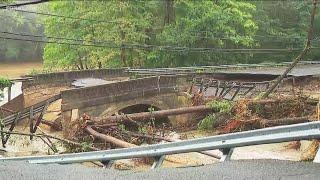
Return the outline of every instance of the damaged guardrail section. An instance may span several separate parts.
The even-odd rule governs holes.
[[[58,155],[44,156],[14,157],[15,158],[1,158],[2,161],[26,161],[30,163],[44,164],[53,163],[58,163],[62,164],[69,163],[74,163],[92,161],[100,161],[109,162],[115,160],[136,158],[151,157],[158,159],[162,159],[166,155],[184,153],[202,151],[218,149],[223,150],[228,150],[222,152],[233,152],[231,151],[227,151],[233,148],[238,147],[262,144],[285,142],[299,140],[317,139],[320,138],[320,122],[309,122],[311,123],[306,123],[291,125],[274,127],[262,129],[243,132],[221,135],[203,138],[182,141],[169,143],[120,149],[99,151]],[[159,164],[152,167],[159,167],[163,161],[155,161]]]

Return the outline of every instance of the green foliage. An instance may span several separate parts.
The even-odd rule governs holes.
[[[26,74],[30,75],[45,74],[51,73],[56,71],[55,70],[47,68],[42,68],[44,69],[33,69],[29,72]]]
[[[147,128],[144,126],[139,126],[138,128],[138,132],[144,134],[148,133],[147,132]]]
[[[231,101],[225,100],[213,100],[209,102],[206,105],[214,110],[215,112],[220,113],[231,113],[231,110],[233,105]]]
[[[87,19],[97,19],[108,22],[98,22],[87,20],[87,21],[49,17],[44,19],[45,25],[45,35],[50,36],[65,37],[83,39],[85,44],[90,44],[94,41],[98,42],[105,41],[110,42],[117,46],[108,48],[51,44],[46,45],[44,51],[44,62],[46,67],[59,67],[67,69],[77,69],[96,68],[100,63],[105,67],[118,67],[123,66],[138,67],[177,66],[203,64],[216,64],[221,63],[222,54],[212,53],[194,53],[187,51],[180,52],[174,51],[165,51],[157,49],[144,49],[132,48],[134,49],[121,48],[125,44],[149,44],[161,46],[167,45],[185,47],[221,48],[246,47],[251,47],[255,46],[253,36],[258,28],[253,20],[252,14],[255,10],[255,6],[247,2],[243,2],[228,0],[215,3],[211,1],[203,0],[201,2],[184,0],[178,1],[174,1],[174,3],[166,4],[171,1],[121,1],[112,0],[108,1],[55,1],[50,3],[43,10],[66,16],[86,18]],[[163,11],[169,4],[170,10]],[[233,56],[228,58],[236,59],[238,57]],[[222,40],[226,36],[228,40]]]
[[[4,89],[3,88],[11,86],[13,83],[10,79],[4,77],[0,77],[0,89]]]
[[[213,100],[209,102],[206,105],[211,108],[215,111],[213,114],[210,114],[203,119],[198,123],[198,129],[201,130],[209,130],[213,128],[214,124],[222,118],[222,119],[227,116],[231,114],[231,112],[233,105],[232,101],[224,100]]]
[[[125,125],[123,124],[119,124],[118,127],[119,129],[125,131],[126,129]]]
[[[207,116],[202,120],[198,123],[198,129],[201,130],[209,130],[213,128],[213,124],[214,124],[216,120],[216,116],[215,114],[211,114]]]
[[[148,110],[151,114],[152,113],[155,111],[155,108],[153,107],[149,107]]]
[[[84,152],[88,151],[91,151],[90,146],[91,148],[91,144],[87,142],[83,142],[82,141],[81,146],[82,151],[86,151]]]
[[[186,0],[168,1],[110,0],[108,1],[53,1],[42,7],[42,11],[72,17],[79,17],[88,20],[83,20],[54,17],[44,17],[45,31],[46,36],[80,39],[77,43],[103,45],[109,47],[100,47],[80,46],[50,43],[45,45],[43,57],[45,66],[51,68],[74,69],[88,69],[101,67],[165,67],[243,63],[276,62],[289,61],[297,55],[299,51],[271,53],[255,53],[251,52],[241,53],[224,53],[218,49],[239,49],[244,48],[281,49],[302,48],[305,42],[311,7],[311,3],[304,1],[242,1],[230,0],[218,1],[200,0],[194,1]],[[171,47],[198,48],[213,48],[219,50],[205,51],[176,50]],[[320,51],[312,50],[306,59],[315,59],[320,58]],[[315,37],[320,38],[320,24],[316,22],[314,30]],[[166,48],[145,48],[145,45],[166,46]],[[6,51],[9,55],[16,54],[14,47]],[[138,44],[140,48],[131,48],[126,46],[130,44]],[[318,41],[314,38],[313,45],[320,46]],[[319,11],[315,22],[320,18]]]
[[[264,48],[287,48],[287,49],[300,47],[304,47],[307,36],[307,31],[310,21],[310,12],[312,3],[309,3],[312,1],[256,1],[252,3],[258,8],[254,15],[254,20],[257,24],[259,28],[255,40],[259,43],[259,47]],[[264,54],[254,54],[253,57],[256,60],[253,62],[272,62],[291,61],[299,52],[298,50],[297,52],[281,53],[277,53],[271,54],[267,56]],[[316,49],[311,51],[305,59],[316,59],[320,58],[320,51]],[[320,28],[316,25],[320,23],[315,23],[314,33],[314,37],[319,37],[320,33]],[[312,44],[317,47],[319,47],[319,41],[314,40]],[[316,17],[315,22],[319,21],[319,17],[320,13],[318,12]]]

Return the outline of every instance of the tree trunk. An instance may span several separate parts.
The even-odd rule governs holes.
[[[127,148],[136,147],[136,145],[134,144],[129,143],[118,139],[111,136],[106,135],[98,132],[92,129],[91,126],[87,126],[86,128],[85,126],[85,131],[97,138],[98,138],[107,142],[113,144],[118,147]]]
[[[164,0],[164,4],[165,2],[164,7],[165,5],[164,9],[165,11],[164,10],[165,14],[164,21],[164,26],[167,25],[168,25],[174,22],[175,18],[174,15],[175,17],[174,12],[174,0]]]
[[[285,118],[272,120],[263,120],[261,123],[262,126],[265,127],[275,126],[284,125],[296,124],[300,123],[309,122],[310,120],[310,118],[306,116],[302,117]]]
[[[101,123],[103,124],[112,122],[127,121],[145,121],[150,119],[151,118],[161,118],[169,116],[192,113],[196,113],[200,112],[204,113],[213,112],[212,108],[203,105],[199,106],[196,106],[179,108],[175,109],[164,110],[149,112],[145,112],[137,113],[122,115],[117,115],[101,118],[91,118],[90,120],[94,121],[96,123]]]
[[[41,123],[46,125],[49,126],[55,130],[60,131],[62,130],[62,125],[56,122],[54,122],[42,119],[41,122]]]

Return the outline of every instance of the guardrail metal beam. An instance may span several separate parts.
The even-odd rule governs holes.
[[[149,157],[160,157],[166,155],[183,153],[203,151],[218,149],[228,149],[238,147],[254,145],[284,142],[300,140],[316,139],[320,138],[320,122],[309,122],[300,124],[281,126],[243,132],[234,133],[203,138],[160,144],[130,148],[89,152],[68,154],[45,156],[16,157],[12,158],[0,158],[3,161],[26,161],[30,163],[44,164],[53,163],[58,163],[62,164],[67,163],[74,163],[92,161],[106,161],[123,159],[127,159]]]

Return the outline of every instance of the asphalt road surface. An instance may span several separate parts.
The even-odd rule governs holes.
[[[285,67],[281,67],[259,68],[252,68],[236,70],[223,70],[223,72],[236,73],[255,74],[262,74],[279,75],[284,74],[282,73],[286,70],[287,66],[283,66]],[[301,76],[307,76],[320,75],[320,64],[314,64],[312,65],[299,65],[292,69],[292,71],[288,74],[290,75],[298,77]]]
[[[152,179],[159,180],[176,179],[180,180],[217,179],[275,179],[287,180],[302,179],[320,179],[320,164],[304,162],[281,161],[271,160],[240,160],[238,161],[232,161],[197,167],[179,168],[162,168],[154,170],[149,170],[137,172],[129,170],[123,171],[111,169],[95,168],[91,168],[80,165],[60,165],[56,164],[44,165],[29,164],[24,162],[0,162],[0,180],[51,180],[100,180],[111,180],[115,179],[124,180],[137,180]]]

